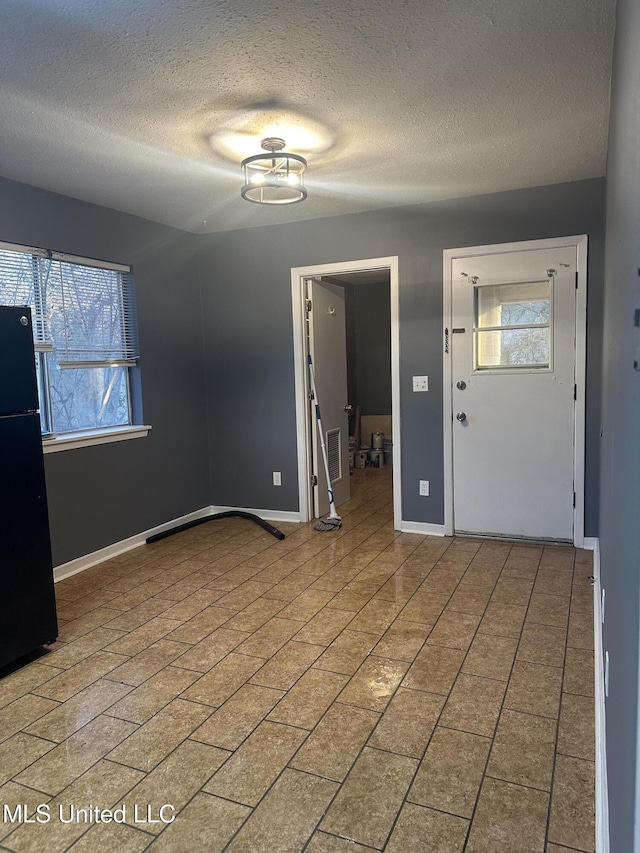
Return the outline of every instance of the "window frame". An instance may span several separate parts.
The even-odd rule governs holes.
[[[47,453],[137,438],[146,436],[151,429],[149,425],[135,423],[135,407],[132,395],[132,381],[131,370],[138,366],[136,300],[131,266],[19,244],[0,241],[0,250],[30,256],[34,266],[32,279],[34,324],[34,345],[37,373],[43,449]],[[63,358],[68,352],[68,341],[55,348],[47,331],[48,320],[44,304],[43,285],[39,259],[112,271],[122,274],[118,282],[118,288],[123,328],[122,348],[124,357],[85,361],[78,361],[77,368],[88,368],[125,367],[128,423],[96,427],[86,427],[75,430],[53,432],[52,369],[51,359],[46,356],[55,351]],[[73,368],[73,360],[68,360],[65,369]]]
[[[502,375],[523,374],[554,373],[554,277],[546,279],[530,279],[520,280],[476,282],[473,287],[472,366],[472,374],[481,375],[504,374]],[[479,294],[481,288],[509,285],[520,286],[544,282],[548,284],[549,290],[549,321],[544,324],[529,324],[486,326],[478,326],[479,316],[478,312]],[[478,348],[479,340],[478,333],[496,331],[504,331],[524,329],[544,329],[548,329],[548,350],[549,358],[548,363],[537,365],[533,364],[519,365],[499,365],[484,367],[478,364]]]

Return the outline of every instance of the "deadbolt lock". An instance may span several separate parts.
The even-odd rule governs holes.
[[[467,386],[465,381],[461,380],[457,382],[456,387],[460,390],[465,390]]]

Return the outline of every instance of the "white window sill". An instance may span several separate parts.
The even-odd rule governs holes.
[[[110,443],[144,437],[149,433],[151,426],[146,425],[134,426],[113,427],[106,429],[81,431],[52,437],[43,437],[43,450],[45,454],[88,446]]]

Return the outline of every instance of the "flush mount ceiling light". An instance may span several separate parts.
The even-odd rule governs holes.
[[[261,146],[268,153],[247,157],[241,164],[244,171],[244,185],[241,190],[241,195],[245,200],[261,204],[290,204],[304,200],[307,196],[307,191],[304,185],[304,174],[308,162],[301,156],[284,152],[285,141],[278,137],[269,137],[262,140]]]

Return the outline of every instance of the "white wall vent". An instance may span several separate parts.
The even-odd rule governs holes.
[[[330,430],[326,432],[326,444],[329,474],[329,478],[332,483],[341,479],[342,475],[341,460],[342,455],[341,450],[341,428]]]

